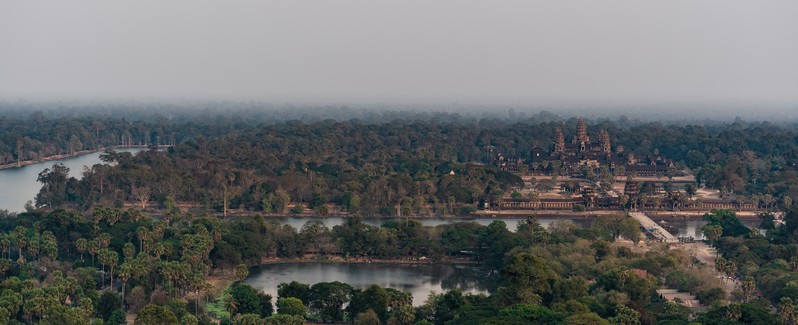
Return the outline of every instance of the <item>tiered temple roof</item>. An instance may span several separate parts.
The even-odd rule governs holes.
[[[578,170],[583,166],[608,166],[611,170],[620,172],[619,174],[633,173],[640,176],[652,176],[666,171],[671,162],[658,156],[642,160],[638,160],[632,153],[624,153],[622,146],[617,146],[616,151],[612,152],[611,138],[609,132],[603,129],[599,132],[597,142],[592,142],[584,119],[580,118],[577,124],[576,132],[570,142],[567,142],[561,128],[557,128],[554,135],[554,143],[553,150],[549,152],[539,147],[533,148],[531,154],[533,164],[558,161],[563,166],[572,171]],[[617,169],[622,165],[623,169]]]

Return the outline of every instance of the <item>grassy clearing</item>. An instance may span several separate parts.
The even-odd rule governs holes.
[[[206,304],[205,308],[211,318],[212,317],[218,319],[230,318],[231,316],[229,312],[225,309],[226,303],[225,298],[229,292],[230,287],[232,282],[226,285],[219,293],[215,295],[214,301]]]

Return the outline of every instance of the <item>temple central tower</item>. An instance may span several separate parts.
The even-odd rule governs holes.
[[[587,129],[586,124],[583,118],[580,118],[578,122],[577,127],[576,134],[573,140],[573,144],[589,144],[591,143],[589,137],[587,133]]]

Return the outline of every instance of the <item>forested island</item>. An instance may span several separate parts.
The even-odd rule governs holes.
[[[798,124],[763,122],[657,122],[616,119],[561,118],[550,113],[508,117],[409,112],[361,113],[366,119],[281,119],[279,113],[211,112],[220,118],[169,112],[120,118],[10,113],[0,118],[0,164],[83,151],[134,145],[151,148],[136,154],[105,150],[99,162],[70,177],[66,166],[55,164],[38,175],[43,188],[23,213],[3,211],[0,225],[0,324],[301,324],[308,322],[371,324],[743,324],[798,323],[797,248],[798,209],[792,199],[798,196]],[[332,263],[457,263],[482,266],[490,275],[489,294],[468,294],[456,289],[430,295],[425,302],[415,302],[408,292],[376,286],[358,289],[341,282],[284,283],[273,298],[245,283],[252,266],[283,261],[322,261]],[[560,133],[575,134],[574,146],[585,133],[600,134],[604,153],[655,158],[668,163],[662,174],[638,175],[611,165],[576,160],[572,165],[535,161],[535,147],[558,153]],[[627,212],[702,216],[705,242],[662,243],[646,228]],[[514,233],[500,220],[485,226],[467,220],[470,216],[507,214],[507,201],[534,206],[545,200],[567,203],[553,213],[576,214],[592,220],[587,228],[563,220],[542,228],[536,217],[543,209],[517,210],[518,226]],[[346,217],[345,223],[329,228],[314,220],[299,229],[278,223],[276,216],[330,216]],[[424,226],[418,219],[430,216],[466,219],[448,225]],[[609,204],[572,203],[600,192]],[[739,221],[742,216],[762,221],[758,229],[749,229]],[[380,227],[366,225],[362,218],[386,218]],[[734,209],[703,209],[708,202]]]

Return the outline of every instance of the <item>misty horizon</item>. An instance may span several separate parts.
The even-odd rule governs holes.
[[[208,114],[231,117],[269,118],[278,121],[300,120],[306,121],[366,119],[370,122],[384,122],[393,119],[423,119],[439,117],[443,114],[451,114],[469,119],[507,119],[512,120],[532,118],[563,120],[574,118],[586,118],[590,120],[629,120],[642,123],[658,121],[683,124],[724,123],[740,120],[747,122],[769,122],[779,124],[798,123],[798,105],[788,104],[696,103],[580,104],[552,104],[548,105],[520,104],[515,105],[490,103],[482,104],[453,102],[445,103],[310,103],[288,102],[278,103],[251,101],[153,100],[62,100],[54,101],[32,100],[18,100],[12,101],[0,99],[0,115],[25,118],[36,112],[43,112],[45,117],[56,118],[63,116],[113,116],[139,120],[145,117],[170,119],[177,117],[188,119],[199,119]]]
[[[87,101],[219,101],[347,105],[494,105],[502,107],[577,107],[628,106],[655,107],[699,104],[709,106],[789,107],[798,103],[798,43],[794,42],[798,21],[793,18],[798,6],[794,1],[681,1],[659,2],[619,1],[596,3],[591,1],[490,3],[454,2],[384,4],[356,1],[312,4],[269,2],[251,2],[223,5],[210,2],[163,2],[108,3],[97,0],[65,3],[14,2],[0,5],[0,42],[5,46],[0,58],[0,98],[7,102],[72,100]]]

